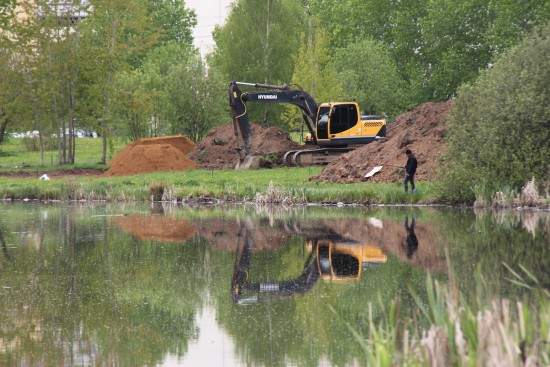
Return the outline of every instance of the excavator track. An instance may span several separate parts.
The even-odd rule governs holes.
[[[282,158],[287,166],[297,166],[326,165],[345,153],[353,150],[355,148],[347,147],[342,148],[325,148],[301,150],[294,150],[286,152]]]

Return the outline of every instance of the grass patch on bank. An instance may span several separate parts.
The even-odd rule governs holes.
[[[339,184],[331,183],[307,182],[308,178],[321,172],[321,167],[306,167],[304,168],[285,168],[237,171],[233,170],[192,170],[173,172],[159,172],[129,176],[111,177],[83,177],[71,179],[52,179],[48,181],[41,181],[35,178],[24,179],[18,178],[0,177],[0,198],[21,199],[94,200],[121,201],[150,201],[152,195],[165,201],[183,201],[190,198],[211,197],[231,201],[256,201],[260,196],[263,202],[276,187],[278,199],[286,198],[285,202],[294,204],[305,203],[324,203],[333,204],[338,202],[364,204],[378,203],[395,204],[412,204],[434,200],[427,194],[433,186],[429,183],[419,182],[420,193],[405,194],[401,183],[380,184],[372,183]]]

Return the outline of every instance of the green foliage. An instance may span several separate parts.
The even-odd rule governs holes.
[[[161,41],[166,42],[173,41],[190,46],[193,42],[192,30],[197,24],[197,17],[194,10],[186,8],[184,1],[164,0],[149,0],[148,5],[154,25],[161,30]]]
[[[520,37],[537,25],[544,25],[550,18],[550,7],[545,0],[516,1],[512,0],[485,1],[481,0],[450,1],[446,0],[374,1],[351,0],[302,0],[303,5],[313,14],[321,19],[321,26],[331,34],[331,52],[364,39],[372,39],[385,45],[391,54],[403,82],[411,86],[407,92],[413,106],[428,101],[442,101],[451,98],[462,83],[473,81],[481,70],[498,55],[517,42]]]
[[[223,92],[227,87],[215,68],[207,70],[206,65],[196,51],[189,58],[187,62],[176,65],[169,71],[166,83],[166,92],[168,96],[171,125],[171,132],[185,135],[196,142],[200,141],[213,126],[228,122],[230,114],[224,114],[227,103],[227,97]]]
[[[386,114],[395,118],[399,114],[411,106],[410,101],[406,102],[408,86],[399,76],[396,63],[393,59],[388,48],[379,42],[368,39],[364,39],[355,43],[350,44],[344,48],[337,50],[335,57],[335,67],[338,73],[338,79],[345,88],[345,93],[350,100],[355,99],[366,114]]]
[[[332,59],[328,53],[328,46],[330,38],[328,33],[318,26],[314,26],[315,33],[310,35],[307,40],[303,33],[301,39],[301,45],[297,53],[294,57],[295,64],[292,79],[292,84],[299,86],[315,98],[318,103],[334,101],[343,101],[344,96],[342,84],[338,79],[332,63]],[[294,106],[285,105],[285,111],[281,118],[290,128],[295,129],[303,125],[303,120],[301,111]]]
[[[303,30],[304,12],[294,0],[240,0],[232,3],[230,13],[224,25],[216,28],[214,32],[214,39],[216,43],[216,48],[211,56],[210,65],[219,71],[226,83],[223,91],[227,91],[227,82],[232,80],[255,83],[288,84],[291,79],[294,67],[292,56],[299,46],[299,37]],[[270,124],[270,116],[279,116],[281,106],[265,106],[250,111],[250,121],[263,121]]]
[[[487,185],[491,191],[509,185],[517,190],[534,176],[540,183],[548,179],[550,167],[550,110],[548,106],[550,78],[550,65],[547,58],[550,47],[550,24],[536,30],[519,44],[508,51],[495,63],[493,68],[483,73],[475,83],[461,88],[454,107],[449,116],[448,148],[445,163],[444,195],[453,201],[471,201],[473,196],[471,189],[477,185]]]

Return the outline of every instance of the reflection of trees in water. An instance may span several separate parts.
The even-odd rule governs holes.
[[[477,219],[483,219],[486,215],[491,215],[499,226],[509,226],[516,227],[520,225],[535,238],[537,232],[550,232],[550,217],[547,212],[535,210],[496,210],[474,209]]]
[[[7,246],[2,233],[3,232],[1,228],[0,229],[0,246],[2,249],[2,253],[5,259],[9,261],[10,259],[11,261],[8,251]],[[1,267],[0,269],[1,271]]]
[[[478,270],[484,278],[491,281],[492,287],[487,290],[497,289],[501,293],[497,295],[513,298],[520,296],[525,291],[519,287],[512,285],[508,280],[511,274],[502,263],[508,264],[515,271],[519,271],[520,265],[524,266],[537,277],[543,286],[550,288],[550,274],[547,270],[550,266],[550,251],[547,245],[550,241],[550,216],[546,213],[525,213],[507,210],[497,211],[475,210],[469,221],[465,223],[461,220],[448,221],[450,217],[443,217],[442,221],[447,221],[445,235],[449,242],[449,256],[454,272],[457,276],[457,281],[466,292],[476,290],[475,280],[473,276],[464,277],[459,274],[475,274]]]
[[[16,349],[19,363],[38,361],[50,365],[104,364],[108,362],[125,365],[153,365],[162,361],[167,352],[182,356],[186,351],[189,340],[197,338],[198,332],[195,322],[195,313],[200,307],[205,284],[205,245],[187,246],[183,243],[164,248],[160,243],[136,242],[131,237],[114,230],[108,217],[77,217],[60,210],[46,219],[36,218],[25,224],[20,231],[37,234],[37,245],[31,248],[22,243],[8,255],[13,259],[10,263],[4,262],[2,275],[5,288],[1,290],[0,305],[5,312],[0,317],[4,342]],[[10,241],[18,234],[11,234]]]

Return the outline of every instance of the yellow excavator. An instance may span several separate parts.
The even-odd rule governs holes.
[[[301,110],[303,119],[309,132],[306,138],[306,144],[315,145],[315,149],[294,150],[285,153],[284,160],[286,165],[297,165],[326,164],[338,156],[353,149],[353,145],[366,144],[376,141],[386,136],[386,119],[376,115],[361,116],[359,107],[356,102],[330,102],[318,104],[311,95],[299,88],[294,88],[284,85],[283,86],[232,81],[229,86],[229,97],[235,136],[242,135],[244,146],[239,146],[240,162],[236,168],[251,168],[259,158],[255,156],[251,141],[251,129],[248,117],[247,102],[276,103],[283,103],[295,105]],[[240,86],[264,90],[256,92],[241,92]]]
[[[306,239],[306,248],[310,251],[305,263],[303,273],[296,278],[287,280],[255,282],[251,281],[249,272],[253,247],[252,235],[245,231],[243,247],[238,247],[236,254],[231,284],[232,301],[237,304],[245,304],[254,303],[265,300],[272,300],[289,298],[298,293],[304,293],[311,289],[318,279],[331,282],[358,281],[364,269],[371,266],[386,263],[387,256],[380,247],[373,245],[360,243],[337,236],[332,236],[318,239],[312,238]]]

